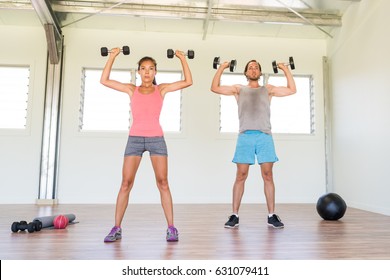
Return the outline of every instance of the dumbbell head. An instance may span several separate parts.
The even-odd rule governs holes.
[[[36,232],[36,224],[32,222],[28,223],[27,227],[27,231],[30,233],[34,232],[35,230]]]
[[[108,48],[106,47],[101,47],[101,56],[107,56],[108,54]]]
[[[237,64],[237,61],[235,60],[231,60],[229,64],[229,68],[230,72],[234,72]],[[215,57],[213,61],[213,68],[216,69],[218,68],[218,65],[220,65],[220,57]]]
[[[111,51],[106,47],[101,47],[101,56],[107,56]],[[120,50],[124,55],[128,55],[130,54],[130,50],[129,46],[123,46],[121,50]]]
[[[19,222],[13,222],[11,226],[11,231],[14,232],[18,232],[19,230]]]
[[[39,231],[41,230],[43,226],[41,221],[40,220],[36,220],[31,223],[33,223],[35,227],[35,231]]]
[[[220,57],[215,57],[213,61],[213,69],[217,69],[219,64],[220,64]]]
[[[293,57],[289,57],[289,64],[292,70],[296,69],[295,68],[295,66],[294,62]]]
[[[195,56],[194,50],[188,50],[187,53],[184,54],[190,59],[193,59]],[[167,49],[167,57],[171,59],[172,58],[174,57],[175,53],[173,49]]]
[[[195,55],[195,54],[194,50],[188,50],[187,53],[188,58],[190,59],[194,59]]]
[[[123,54],[125,55],[129,55],[130,54],[130,50],[129,46],[123,46],[122,49],[121,48]]]
[[[174,57],[174,53],[173,49],[168,49],[167,52],[167,57],[169,58],[173,58]]]
[[[231,60],[230,65],[229,63],[229,68],[230,72],[234,72],[237,64],[237,61],[235,60]]]
[[[277,72],[278,74],[278,69],[276,61],[272,61],[273,72],[276,74]]]

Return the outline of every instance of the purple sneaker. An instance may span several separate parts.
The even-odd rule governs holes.
[[[114,226],[111,230],[109,234],[104,238],[104,242],[113,242],[119,239],[121,239],[121,236],[122,232],[120,227],[118,227]]]
[[[173,226],[169,226],[167,230],[166,240],[169,242],[174,242],[178,241],[178,230]]]

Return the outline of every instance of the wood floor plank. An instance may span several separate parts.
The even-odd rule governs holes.
[[[325,221],[320,218],[313,204],[279,204],[277,210],[285,225],[284,229],[269,228],[266,224],[266,206],[261,204],[243,204],[240,213],[240,226],[236,229],[225,229],[223,226],[230,212],[230,204],[193,204],[189,205],[179,204],[175,205],[175,224],[179,231],[179,243],[169,243],[165,241],[166,222],[160,205],[152,204],[130,204],[123,223],[123,237],[120,241],[107,244],[102,241],[113,225],[114,205],[64,205],[48,206],[26,205],[0,205],[0,260],[11,260],[141,260],[252,260],[386,260],[390,260],[390,217],[356,209],[348,208],[344,217],[338,221]],[[46,229],[32,233],[25,232],[11,233],[11,222],[23,220],[30,221],[35,217],[75,213],[77,223],[69,226],[64,230]]]

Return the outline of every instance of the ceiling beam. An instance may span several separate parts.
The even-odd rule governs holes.
[[[212,21],[251,22],[256,23],[279,23],[296,24],[321,26],[326,27],[340,27],[342,23],[340,15],[333,11],[322,12],[314,9],[294,10],[298,12],[301,17],[297,16],[294,12],[281,9],[272,9],[258,6],[251,8],[242,6],[240,7],[214,4],[216,1],[209,0],[207,5],[169,5],[130,3],[124,0],[115,2],[109,1],[51,1],[51,7],[54,12],[63,14],[72,13],[84,15],[80,20],[99,14],[110,15],[114,16],[119,15],[126,15],[135,17],[177,19],[191,19],[204,21],[203,32],[203,37],[207,36],[207,28],[211,20]],[[27,0],[10,1],[1,2],[0,9],[14,9],[29,10],[33,9],[31,1]],[[358,2],[361,0],[353,0],[353,2]]]
[[[10,0],[12,1],[1,1],[0,5],[0,9],[4,9],[4,10],[8,9],[17,10],[32,10],[34,9],[31,3],[31,1],[27,0],[22,0],[14,1]]]
[[[209,5],[204,7],[192,6],[162,5],[128,3],[124,3],[117,7],[101,12],[109,7],[103,3],[97,2],[92,5],[86,5],[86,1],[54,1],[52,7],[54,11],[60,13],[92,14],[117,15],[124,15],[140,17],[187,19],[196,19],[208,21],[228,21],[249,22],[284,23],[308,25],[308,20],[312,23],[318,26],[341,27],[341,16],[334,14],[308,10],[299,12],[305,19],[296,16],[293,12],[282,9],[276,9],[272,10],[263,8],[252,8],[254,9],[235,7],[212,7]]]
[[[312,22],[312,21],[308,19],[300,13],[290,7],[283,2],[279,0],[274,0],[281,4],[285,6],[287,9],[295,14],[300,18],[307,22],[309,24],[314,26],[321,31],[327,35],[331,38],[333,38],[333,36],[325,30],[316,24]]]
[[[213,0],[209,0],[208,2],[208,6],[206,18],[205,18],[203,26],[203,40],[207,39],[206,38],[207,32],[208,32],[208,28],[210,20],[212,9]]]

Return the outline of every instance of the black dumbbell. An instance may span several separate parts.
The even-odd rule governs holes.
[[[231,60],[229,64],[229,68],[230,72],[234,72],[237,64],[237,61],[235,60]],[[216,69],[218,68],[218,65],[220,65],[220,57],[215,57],[213,61],[213,68]]]
[[[187,53],[184,54],[190,59],[193,59],[195,56],[194,50],[188,50]],[[167,57],[171,59],[172,58],[174,57],[175,53],[173,49],[167,49]]]
[[[25,221],[21,221],[19,222],[13,222],[11,226],[11,231],[14,232],[23,231],[27,230],[30,234],[31,233],[35,231],[40,231],[42,228],[42,222],[40,221],[35,221],[28,223]]]
[[[294,62],[293,57],[289,57],[289,63],[284,63],[284,65],[289,66],[291,66],[289,67],[293,70],[295,69],[295,65]],[[278,73],[278,69],[276,61],[273,61],[272,64],[273,69],[274,73]]]
[[[109,48],[106,47],[102,47],[101,50],[101,56],[107,56],[109,52],[110,54],[111,52],[112,51],[107,49]],[[129,55],[130,53],[130,48],[127,46],[123,46],[121,50],[120,51],[125,55]]]

